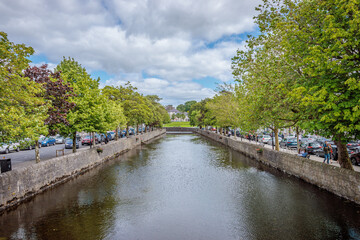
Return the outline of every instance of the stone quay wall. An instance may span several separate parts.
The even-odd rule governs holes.
[[[275,168],[294,176],[328,191],[332,193],[352,201],[360,205],[360,173],[315,161],[297,156],[297,155],[277,151],[261,147],[260,145],[256,145],[246,142],[247,140],[240,141],[230,138],[208,131],[197,129],[196,132],[201,135],[221,143],[254,159],[267,165]],[[262,153],[258,153],[257,149],[263,149]]]
[[[129,138],[123,138],[116,141],[112,141],[105,145],[100,146],[103,150],[103,152],[99,154],[95,148],[85,150],[59,157],[54,158],[35,164],[24,167],[17,168],[11,171],[0,174],[0,213],[7,208],[14,206],[27,199],[43,191],[48,188],[61,183],[100,164],[105,161],[117,157],[122,153],[138,146],[143,142],[148,142],[166,133],[165,129],[156,130]]]

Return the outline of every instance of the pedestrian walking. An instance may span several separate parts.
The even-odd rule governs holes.
[[[330,149],[326,140],[323,146],[324,156],[325,157],[323,163],[327,162],[325,163],[329,164],[330,156]]]

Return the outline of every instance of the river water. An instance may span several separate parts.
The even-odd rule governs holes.
[[[287,239],[360,239],[360,207],[294,178],[262,165],[236,152],[196,135],[168,135],[163,138],[133,150],[113,161],[108,162],[66,183],[38,195],[26,203],[0,216],[0,239],[44,239],[48,240],[59,239],[204,239]]]

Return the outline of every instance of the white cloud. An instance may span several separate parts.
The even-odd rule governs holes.
[[[243,43],[221,39],[223,37],[255,30],[252,18],[255,13],[254,8],[259,4],[260,0],[249,0],[245,1],[233,0],[200,0],[196,1],[188,0],[175,1],[161,0],[107,0],[99,1],[71,0],[57,1],[35,0],[5,0],[0,3],[0,29],[9,34],[9,39],[19,43],[24,43],[35,48],[37,54],[44,54],[50,62],[57,63],[65,56],[73,57],[90,71],[97,70],[102,70],[116,77],[106,83],[134,81],[134,84],[141,83],[138,87],[144,92],[161,95],[167,101],[179,101],[184,98],[189,99],[189,95],[200,98],[196,96],[209,97],[213,91],[193,82],[192,80],[210,77],[224,81],[228,81],[232,78],[230,69],[231,59],[236,53],[236,49],[243,47]],[[155,77],[142,79],[142,74]],[[165,93],[157,89],[168,89]],[[211,49],[205,46],[212,44]]]

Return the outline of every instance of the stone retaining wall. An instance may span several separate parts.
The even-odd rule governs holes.
[[[196,132],[206,137],[221,143],[258,161],[287,173],[335,194],[342,197],[350,200],[360,205],[360,173],[315,161],[297,156],[293,154],[275,151],[271,149],[263,148],[263,153],[258,153],[256,149],[261,148],[259,145],[254,145],[245,141],[239,141],[211,132],[197,129]]]
[[[105,145],[100,145],[104,153],[97,153],[96,148],[81,151],[41,162],[37,164],[33,164],[29,166],[17,168],[11,171],[0,174],[0,212],[9,207],[13,206],[34,195],[41,192],[47,188],[60,183],[105,161],[115,157],[126,151],[138,146],[143,142],[149,141],[165,133],[164,129],[157,130],[129,138],[124,138],[117,141],[112,141]]]

